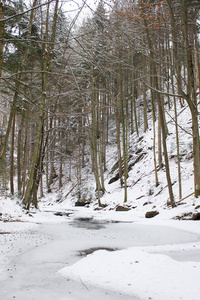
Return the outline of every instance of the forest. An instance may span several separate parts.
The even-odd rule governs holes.
[[[107,147],[113,143],[117,151],[115,168],[120,185],[124,192],[124,204],[129,200],[127,195],[130,157],[130,137],[134,135],[139,140],[142,135],[150,129],[153,133],[152,149],[154,176],[154,185],[159,186],[159,171],[164,167],[169,197],[169,204],[172,208],[176,206],[176,200],[182,200],[181,160],[179,132],[185,130],[185,140],[189,135],[192,140],[192,156],[190,161],[192,165],[194,182],[193,194],[197,199],[200,195],[200,149],[199,126],[200,82],[200,2],[196,0],[99,0],[94,9],[90,7],[89,1],[41,0],[26,1],[22,0],[0,0],[0,7],[0,139],[0,185],[1,194],[9,193],[17,196],[27,210],[32,206],[38,207],[38,198],[51,191],[53,183],[56,179],[60,190],[63,186],[64,176],[70,177],[72,171],[76,176],[76,186],[80,199],[83,186],[82,173],[86,165],[94,175],[96,200],[101,207],[101,199],[105,192],[105,173],[107,169]],[[165,118],[170,115],[171,110],[175,113],[172,119],[175,129],[176,161],[179,195],[175,200],[168,151],[168,125]],[[180,124],[178,119],[180,109],[187,109],[191,122],[191,129],[188,133]],[[81,15],[86,8],[88,13],[80,19]],[[75,9],[70,10],[70,3],[75,4]]]

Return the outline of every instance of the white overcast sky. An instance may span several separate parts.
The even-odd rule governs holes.
[[[73,19],[76,14],[81,8],[84,4],[84,7],[81,12],[78,18],[82,20],[85,19],[92,14],[92,12],[95,8],[98,2],[97,0],[63,0],[60,2],[64,4],[63,5],[64,10],[68,16],[68,17]]]

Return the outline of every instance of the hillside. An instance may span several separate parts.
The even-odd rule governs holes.
[[[115,211],[119,205],[125,207],[117,210],[127,210],[126,215],[134,218],[144,218],[146,213],[150,211],[155,211],[159,214],[155,217],[160,219],[171,218],[198,218],[199,206],[199,202],[198,198],[194,198],[193,191],[193,168],[192,147],[191,124],[190,112],[186,104],[183,108],[179,108],[178,117],[180,146],[181,168],[182,201],[179,200],[179,191],[177,166],[176,139],[173,107],[169,111],[166,106],[166,118],[168,130],[167,143],[168,153],[170,165],[170,172],[174,196],[177,206],[173,209],[169,204],[169,197],[164,162],[162,168],[158,170],[159,185],[155,187],[155,175],[153,161],[153,135],[151,114],[149,117],[149,129],[143,134],[142,122],[139,129],[140,133],[139,137],[134,134],[129,137],[129,149],[128,196],[128,202],[124,204],[124,189],[120,187],[120,183],[117,175],[118,171],[117,164],[117,149],[115,141],[115,135],[113,123],[110,123],[110,132],[111,140],[108,142],[106,154],[107,160],[107,170],[105,173],[105,186],[106,190],[105,194],[101,196],[102,207],[99,207],[95,192],[95,182],[93,173],[91,171],[90,153],[88,148],[87,152],[88,160],[87,165],[81,171],[81,185],[77,185],[76,169],[73,166],[73,160],[71,159],[65,163],[63,174],[63,187],[58,190],[58,178],[55,178],[51,188],[51,193],[45,193],[45,197],[39,199],[39,210],[45,210],[62,211],[74,207],[79,210],[78,206],[83,206],[89,214],[94,210]],[[157,133],[158,122],[156,120],[156,131]],[[19,203],[19,199],[13,198]],[[4,201],[5,206],[6,208],[6,201]],[[159,150],[156,150],[157,155]],[[3,208],[3,211],[8,209]]]
[[[81,186],[77,187],[76,177],[72,161],[71,174],[71,179],[68,178],[68,169],[69,161],[65,164],[63,181],[64,185],[62,189],[58,190],[58,179],[54,179],[52,187],[52,193],[46,193],[45,198],[41,198],[39,204],[40,209],[46,209],[50,207],[54,210],[64,210],[74,206],[80,196],[79,201],[87,203],[86,207],[93,210],[102,209],[107,211],[116,209],[119,205],[131,210],[131,215],[135,217],[144,217],[147,211],[156,211],[160,214],[155,218],[169,218],[180,217],[184,214],[193,213],[198,213],[198,197],[196,200],[193,195],[193,166],[192,152],[191,125],[190,114],[186,106],[180,110],[178,118],[179,124],[180,154],[181,159],[182,201],[179,201],[179,196],[176,147],[175,126],[173,119],[174,112],[172,108],[166,115],[168,130],[167,144],[170,166],[171,179],[173,184],[173,191],[177,207],[172,209],[168,203],[169,199],[168,190],[164,165],[158,172],[159,185],[155,187],[155,174],[153,164],[153,153],[152,149],[153,141],[152,124],[149,116],[149,128],[147,132],[142,134],[138,137],[134,134],[130,137],[129,146],[128,203],[123,203],[124,195],[123,187],[121,189],[119,180],[113,180],[116,176],[118,172],[116,164],[117,150],[114,141],[115,139],[113,134],[113,141],[110,141],[107,147],[107,170],[105,174],[105,182],[106,192],[101,198],[103,208],[99,208],[95,194],[95,185],[94,176],[91,172],[90,160],[86,167],[82,169],[82,182]],[[157,131],[158,121],[156,121],[156,129]],[[140,130],[142,133],[142,124]],[[111,126],[110,131],[113,131]]]

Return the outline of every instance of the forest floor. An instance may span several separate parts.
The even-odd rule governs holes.
[[[195,300],[199,298],[200,290],[199,282],[200,274],[200,227],[198,221],[178,220],[162,220],[157,216],[151,220],[135,216],[134,210],[126,212],[107,211],[103,210],[97,211],[87,207],[80,208],[70,207],[54,211],[55,207],[42,204],[40,211],[33,210],[27,213],[14,200],[1,198],[0,203],[2,212],[0,226],[0,299],[5,300],[17,299],[24,300],[60,300],[64,299],[73,300],[101,299],[112,300],[116,299],[127,300],[144,300],[148,299],[161,300]]]

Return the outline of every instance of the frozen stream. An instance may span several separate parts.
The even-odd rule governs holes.
[[[94,250],[100,249],[115,250],[131,247],[139,247],[191,243],[200,239],[197,234],[169,227],[152,225],[141,225],[133,223],[128,223],[94,222],[90,219],[72,220],[67,220],[58,216],[60,223],[49,223],[33,224],[27,223],[15,224],[11,223],[3,224],[0,236],[0,299],[5,300],[17,299],[22,300],[87,300],[91,299],[100,300],[108,299],[110,300],[127,299],[138,300],[137,296],[129,296],[126,290],[122,293],[112,291],[85,284],[81,278],[77,281],[62,276],[58,271],[64,267],[72,265],[78,261],[85,257],[85,253],[90,253]],[[195,253],[189,252],[181,256],[180,260],[187,260]],[[177,251],[176,254],[168,253],[172,256],[179,258]],[[200,260],[200,256],[198,251],[195,259]]]

